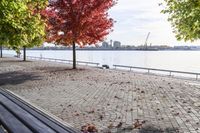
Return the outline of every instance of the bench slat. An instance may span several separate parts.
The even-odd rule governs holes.
[[[57,132],[64,133],[75,133],[75,131],[69,127],[67,128],[63,125],[62,124],[57,122],[57,121],[53,119],[48,117],[48,116],[43,113],[44,114],[40,114],[43,112],[35,111],[37,110],[33,107],[25,103],[20,99],[15,96],[12,96],[12,94],[7,94],[6,92],[2,92],[3,94],[13,102],[18,105],[25,110],[41,121],[53,129]]]
[[[16,118],[16,117],[9,112],[5,107],[0,104],[0,121],[4,126],[6,129],[7,130],[12,133],[32,133],[32,131],[27,128],[24,124],[17,119]],[[0,128],[0,133],[4,133],[3,129]]]
[[[43,123],[33,116],[26,111],[24,110],[14,103],[6,98],[6,97],[1,94],[0,95],[0,100],[3,105],[8,109],[9,109],[10,112],[21,121],[31,130],[36,133],[55,133],[55,131],[47,126],[43,124]]]
[[[6,133],[1,127],[0,128],[0,133]]]

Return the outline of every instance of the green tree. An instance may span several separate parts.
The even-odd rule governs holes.
[[[45,22],[43,18],[41,17],[40,12],[47,5],[48,1],[49,0],[1,0],[0,3],[0,44],[8,47],[16,51],[17,52],[19,52],[20,48],[24,47],[24,51],[26,47],[27,48],[40,45],[44,41],[45,37]],[[25,55],[24,53],[24,60],[26,60]]]
[[[173,28],[173,32],[176,34],[176,38],[179,40],[192,41],[199,39],[200,39],[200,0],[164,0],[165,2],[164,4],[165,8],[162,12],[162,13],[167,14],[169,14],[168,20],[171,22]]]

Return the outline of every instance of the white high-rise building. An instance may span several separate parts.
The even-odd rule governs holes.
[[[120,48],[121,46],[121,42],[117,41],[114,41],[113,43],[113,47],[116,48]]]

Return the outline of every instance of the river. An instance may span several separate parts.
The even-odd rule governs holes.
[[[113,64],[124,65],[143,67],[148,67],[162,69],[166,69],[182,71],[196,72],[200,72],[200,60],[199,62],[200,55],[200,51],[87,51],[83,50],[85,51],[77,51],[77,60],[80,61],[85,61],[94,62],[102,64],[108,64],[111,68]],[[52,58],[71,60],[72,60],[72,51],[66,50],[27,50],[27,56],[45,57]],[[3,50],[4,55],[5,54],[10,54],[14,55],[15,53],[14,51],[10,50]]]

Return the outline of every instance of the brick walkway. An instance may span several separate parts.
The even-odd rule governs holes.
[[[70,71],[64,72],[60,70],[67,66],[63,64],[43,63],[44,66],[38,65],[42,63],[27,62],[29,63],[17,63],[12,66],[18,68],[16,72],[30,73],[42,77],[38,80],[29,81],[17,84],[6,84],[0,83],[0,87],[8,88],[9,89],[24,97],[32,102],[56,115],[72,125],[80,129],[84,125],[88,123],[93,123],[98,128],[100,133],[164,133],[162,132],[171,133],[200,133],[200,82],[196,81],[179,79],[174,78],[143,74],[138,74],[131,72],[127,72],[111,70],[105,70],[88,68],[78,71]],[[5,72],[1,71],[0,72],[0,80],[4,78],[2,76]],[[6,65],[1,64],[0,65],[1,70],[5,69]],[[10,69],[10,72],[17,69]],[[45,65],[46,69],[42,69]],[[56,66],[55,69],[51,66]]]
[[[75,90],[70,90],[71,93],[68,98],[66,98],[68,105],[67,113],[63,113],[63,117],[69,122],[77,127],[81,127],[85,123],[94,123],[98,127],[102,129],[109,130],[113,132],[158,132],[188,132],[195,133],[200,132],[200,126],[199,122],[200,116],[200,93],[199,88],[192,86],[180,83],[173,83],[163,80],[163,81],[134,79],[127,82],[114,83],[110,83],[108,86],[97,88],[90,87],[84,90],[80,88]]]

